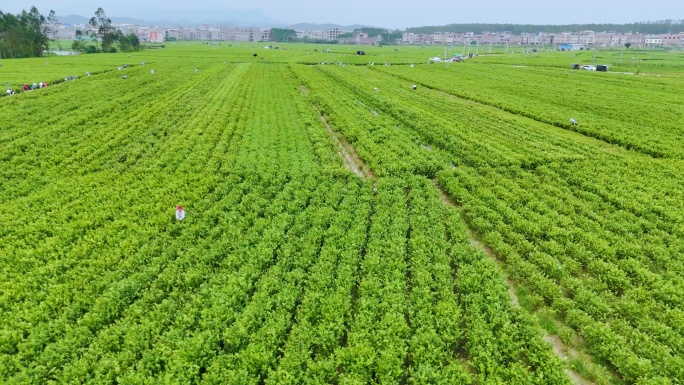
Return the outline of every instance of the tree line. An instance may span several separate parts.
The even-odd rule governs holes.
[[[72,45],[72,49],[78,52],[93,53],[104,52],[109,53],[138,51],[142,48],[138,37],[132,33],[125,35],[121,30],[114,27],[110,18],[108,18],[104,10],[100,7],[89,21],[90,30],[86,34],[81,30],[75,31],[75,39]],[[87,44],[86,36],[93,41],[100,41],[100,46],[93,44]]]
[[[598,31],[609,31],[620,33],[663,34],[684,32],[684,20],[661,20],[657,21],[648,21],[624,24],[588,24],[554,25],[490,24],[475,23],[469,24],[451,24],[443,26],[429,26],[409,28],[405,32],[416,33],[457,32],[473,32],[477,35],[487,31],[492,32],[497,32],[508,31],[516,35],[524,33],[537,33],[541,32],[552,33],[559,33],[568,31],[575,32],[587,30]]]
[[[22,13],[16,15],[9,13],[5,13],[0,10],[0,59],[33,57],[42,56],[44,50],[47,49],[49,40],[47,33],[46,17],[39,12],[36,7],[31,7],[28,13],[25,9]],[[54,12],[50,11],[50,15],[54,18]]]
[[[19,14],[4,13],[0,9],[0,59],[40,57],[49,49],[50,36],[49,38],[50,28],[57,25],[58,21],[54,11],[50,11],[48,18],[41,14],[34,5],[29,11],[24,10]],[[90,18],[88,31],[84,32],[80,30],[76,30],[76,38],[72,45],[72,49],[79,52],[93,53],[100,52],[129,52],[141,49],[141,45],[137,36],[131,33],[126,35],[120,30],[114,27],[102,8],[98,8],[94,17]],[[86,42],[86,37],[91,40],[91,45]]]

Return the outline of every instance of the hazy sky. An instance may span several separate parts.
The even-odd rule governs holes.
[[[684,19],[684,0],[667,0],[654,3],[644,0],[490,0],[470,1],[448,0],[387,1],[361,0],[269,0],[98,0],[0,0],[0,10],[15,13],[34,4],[45,15],[53,8],[58,15],[78,14],[89,17],[99,5],[111,16],[125,16],[149,19],[160,18],[179,19],[188,14],[183,12],[193,10],[196,16],[201,11],[222,11],[226,12],[208,12],[214,18],[231,19],[229,10],[258,10],[271,19],[287,23],[308,22],[317,23],[362,24],[403,29],[410,26],[437,25],[466,22],[489,22],[535,24],[564,24],[593,22],[620,23],[649,20],[670,19]]]

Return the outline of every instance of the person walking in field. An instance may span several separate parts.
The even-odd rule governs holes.
[[[186,214],[181,205],[179,205],[177,206],[176,215],[176,219],[180,221],[182,221],[185,217]]]

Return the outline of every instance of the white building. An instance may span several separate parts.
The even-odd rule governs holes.
[[[650,35],[645,37],[645,44],[648,46],[658,46],[662,45],[663,41],[662,37],[657,35]]]
[[[254,40],[254,30],[251,28],[245,28],[243,29],[238,29],[235,33],[235,41],[238,42],[253,42]]]
[[[595,45],[596,41],[596,36],[594,32],[592,31],[585,31],[580,33],[579,38],[579,44],[584,44],[582,45],[588,46]]]

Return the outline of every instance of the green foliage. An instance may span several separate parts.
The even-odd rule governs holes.
[[[270,35],[271,41],[276,42],[293,42],[298,41],[296,31],[289,29],[272,28],[270,31]]]
[[[418,63],[436,50],[370,47],[365,58],[354,56],[355,47],[337,46],[334,53],[316,52],[301,43],[270,52],[269,64],[243,62],[260,48],[169,44],[167,49],[134,54],[155,65],[155,75],[143,66],[116,70],[130,55],[121,53],[45,59],[3,60],[11,85],[93,72],[91,76],[0,99],[0,144],[0,203],[0,383],[198,383],[297,384],[306,383],[569,384],[564,365],[597,383],[678,383],[684,367],[682,276],[684,182],[676,112],[681,104],[681,78],[569,72],[556,66],[569,57],[540,55],[539,64],[518,69],[499,54],[447,65],[310,65],[324,61],[358,63],[379,57],[390,63]],[[584,351],[564,364],[543,341],[541,326]],[[355,162],[363,161],[372,174],[361,178],[345,168],[344,152]],[[522,309],[514,307],[501,268],[516,286]],[[677,54],[657,54],[663,67],[676,72]],[[569,113],[577,114],[583,132],[564,125]],[[177,204],[183,204],[188,216],[181,223],[172,216]],[[528,313],[538,309],[542,320]]]
[[[16,15],[0,12],[0,59],[16,58],[39,57],[43,55],[43,50],[47,48],[49,40],[45,28],[46,18],[40,14],[36,7],[31,7],[28,12],[24,10],[21,14]]]
[[[370,28],[361,28],[359,31],[367,34],[372,37],[378,36],[382,36],[382,43],[387,44],[387,43],[391,44],[402,38],[403,34],[400,30],[390,30],[378,28]]]
[[[135,34],[131,33],[127,35],[122,34],[119,30],[118,37],[119,50],[122,52],[131,52],[140,50],[141,46],[139,39]]]

